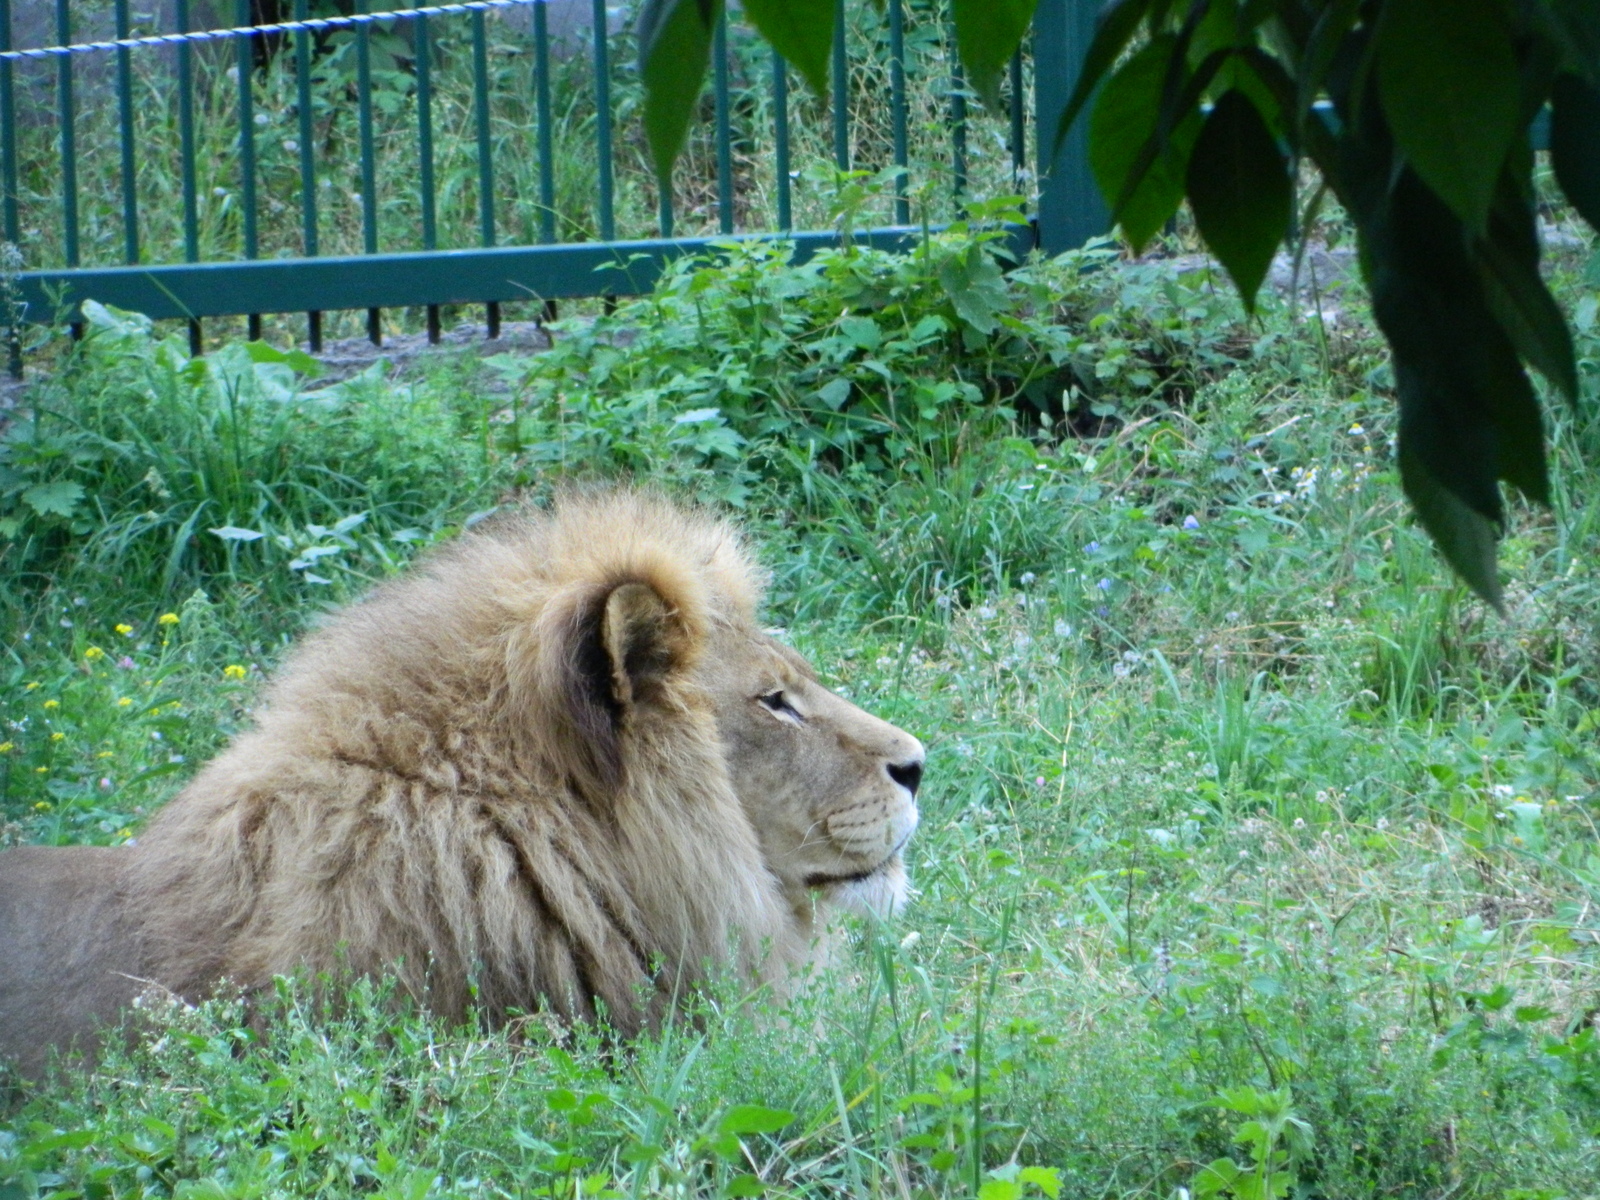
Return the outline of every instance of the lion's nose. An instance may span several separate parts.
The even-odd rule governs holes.
[[[915,796],[923,774],[923,762],[920,758],[902,763],[890,763],[886,768],[888,774],[893,781],[906,788],[911,795]]]

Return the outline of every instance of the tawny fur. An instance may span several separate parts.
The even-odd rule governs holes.
[[[761,578],[731,527],[702,513],[629,491],[566,500],[555,517],[527,512],[463,537],[306,638],[267,693],[255,724],[153,818],[135,848],[102,852],[96,863],[41,849],[0,855],[0,1053],[35,1069],[48,1044],[91,1045],[90,1018],[109,1019],[146,980],[193,999],[226,980],[250,990],[292,971],[395,973],[405,989],[449,1017],[477,1004],[493,1020],[543,1006],[568,1019],[604,1015],[627,1034],[717,968],[775,982],[814,951],[814,903],[870,893],[892,907],[905,889],[898,851],[915,822],[914,792],[923,754],[915,740],[819,688],[802,662],[757,629]],[[36,896],[54,887],[58,913],[82,913],[77,970],[101,981],[94,998],[52,1024],[45,953],[14,970],[5,955],[41,945]],[[806,719],[773,723],[772,688],[788,688]],[[836,847],[817,829],[849,829]]]

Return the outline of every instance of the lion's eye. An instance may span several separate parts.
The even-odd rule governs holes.
[[[780,689],[762,695],[758,697],[759,702],[776,714],[798,721],[802,719],[800,715],[790,704],[784,692]]]

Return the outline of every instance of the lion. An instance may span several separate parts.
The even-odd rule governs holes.
[[[822,687],[808,662],[757,624],[764,580],[734,527],[716,516],[636,490],[566,497],[549,513],[531,509],[485,522],[333,618],[292,651],[247,730],[155,815],[133,845],[115,848],[16,848],[0,854],[0,1057],[33,1078],[56,1047],[94,1054],[99,1031],[149,987],[192,1002],[228,985],[250,994],[293,972],[391,974],[404,992],[450,1020],[478,1008],[491,1024],[540,1009],[566,1022],[602,1020],[626,1038],[660,1019],[672,1003],[723,972],[780,990],[796,970],[826,954],[836,913],[893,913],[908,895],[903,850],[917,824],[924,751],[918,739]]]

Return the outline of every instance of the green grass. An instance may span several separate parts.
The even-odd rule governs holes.
[[[539,359],[444,362],[406,383],[373,378],[321,393],[264,350],[199,365],[112,316],[12,425],[4,495],[1,819],[10,841],[119,841],[237,726],[291,633],[490,505],[572,476],[626,473],[739,506],[774,573],[770,614],[834,685],[929,744],[923,825],[910,851],[917,898],[891,927],[857,929],[852,959],[779,1017],[717,994],[671,1029],[623,1049],[533,1020],[515,1034],[443,1027],[362,983],[332,1012],[289,983],[265,1043],[229,1000],[165,1016],[142,1048],[22,1098],[0,1122],[0,1194],[156,1196],[660,1196],[770,1194],[940,1197],[1254,1195],[1372,1196],[1589,1197],[1600,1174],[1600,1046],[1596,1039],[1600,778],[1600,499],[1592,371],[1586,408],[1551,410],[1557,512],[1515,508],[1504,548],[1509,613],[1496,618],[1449,578],[1399,500],[1380,347],[1357,304],[1325,339],[1275,309],[1246,327],[1230,293],[1157,266],[1083,274],[1076,259],[989,279],[957,230],[909,261],[843,253],[789,272],[751,258],[684,269],[653,298],[565,330]],[[1071,389],[1074,410],[1111,419],[1094,439],[1040,437],[1035,413]],[[940,274],[961,268],[987,290],[989,313],[960,308]],[[59,512],[30,505],[19,486],[66,485]],[[1564,299],[1590,295],[1559,263]],[[1580,357],[1596,362],[1600,342],[1580,328]]]

